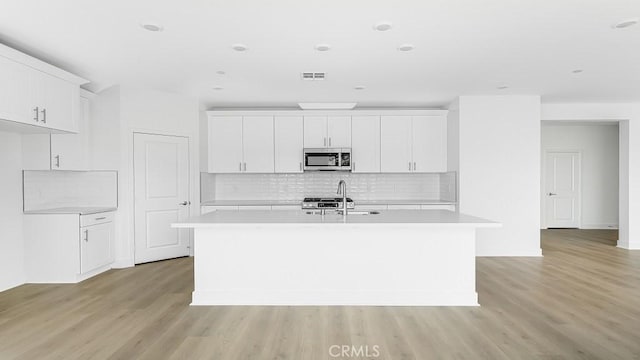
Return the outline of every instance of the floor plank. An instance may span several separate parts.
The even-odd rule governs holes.
[[[541,235],[544,258],[477,258],[477,285],[481,307],[194,307],[188,306],[193,288],[193,260],[187,257],[107,272],[79,284],[65,285],[25,285],[0,293],[0,359],[251,359],[310,360],[333,359],[328,351],[332,345],[351,346],[373,354],[375,345],[383,359],[640,359],[640,253],[616,248],[617,232],[608,230],[543,230]],[[350,359],[367,357],[353,355]]]

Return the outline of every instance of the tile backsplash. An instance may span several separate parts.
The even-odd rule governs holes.
[[[24,211],[40,210],[65,207],[117,207],[118,189],[117,185],[118,173],[114,171],[23,171],[23,183]]]
[[[455,172],[445,173],[411,174],[364,174],[341,172],[309,172],[298,174],[219,174],[201,173],[201,195],[202,201],[220,200],[293,200],[298,201],[307,196],[335,196],[339,180],[344,179],[347,183],[347,194],[355,200],[395,200],[422,199],[455,201],[456,179]]]

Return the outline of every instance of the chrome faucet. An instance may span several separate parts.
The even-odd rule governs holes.
[[[345,218],[347,215],[347,200],[346,187],[346,183],[344,180],[340,180],[338,186],[337,194],[342,196],[342,209],[337,211],[342,211],[342,214]]]

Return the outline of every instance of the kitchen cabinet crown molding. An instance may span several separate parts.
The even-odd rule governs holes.
[[[399,109],[387,109],[337,110],[257,110],[247,109],[225,110],[209,110],[205,112],[209,117],[214,116],[380,116],[395,115],[418,116],[446,116],[449,110],[435,109]]]
[[[79,86],[89,83],[89,81],[83,78],[45,62],[32,56],[26,54],[0,43],[0,55],[6,58],[43,72]]]

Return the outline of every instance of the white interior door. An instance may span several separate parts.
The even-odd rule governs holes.
[[[134,138],[135,248],[135,263],[141,263],[189,255],[189,235],[188,230],[171,228],[171,224],[189,216],[189,174],[188,151],[188,138],[184,137],[135,133]]]
[[[580,180],[581,173],[580,168],[580,152],[560,152],[546,152],[545,159],[545,195],[546,203],[545,207],[546,213],[546,228],[579,228],[580,224],[580,211],[581,207]]]

